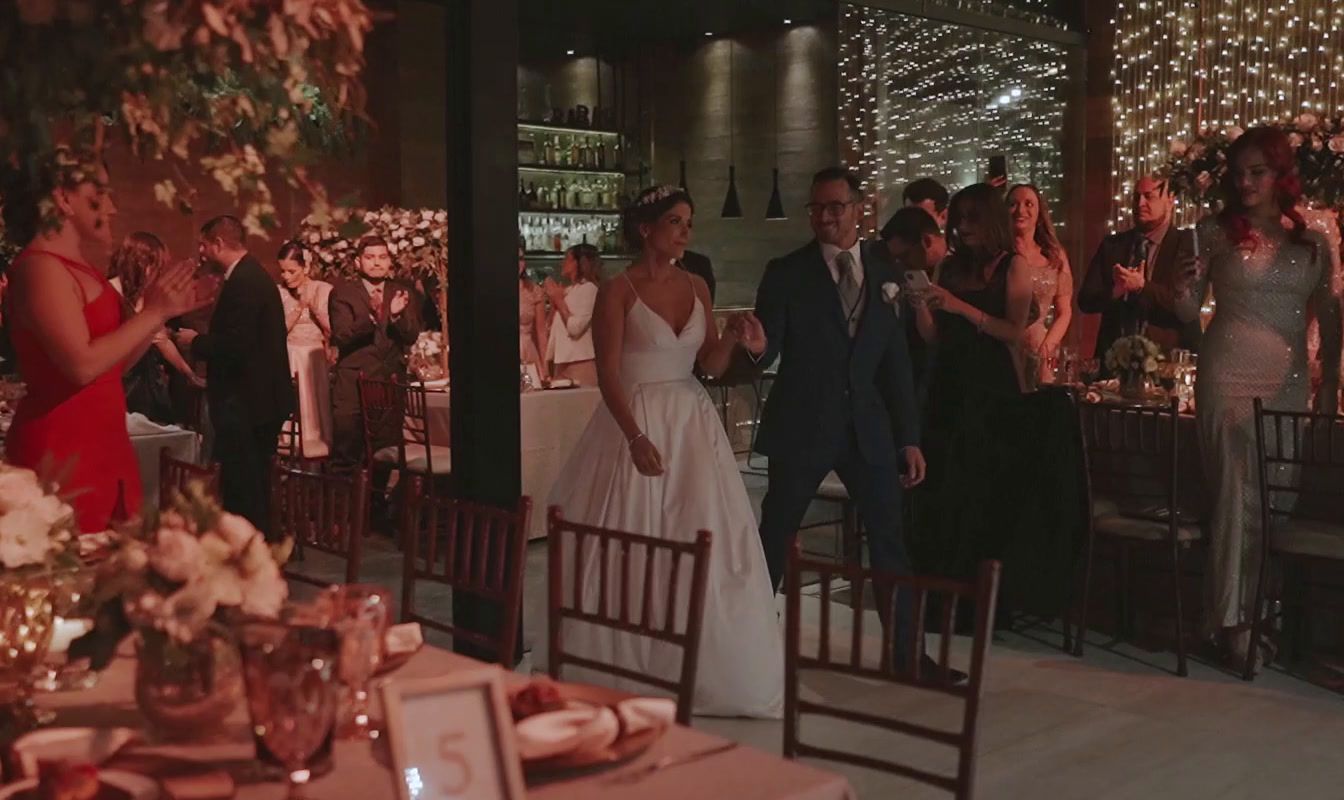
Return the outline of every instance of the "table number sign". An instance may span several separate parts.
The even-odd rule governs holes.
[[[499,668],[485,668],[425,679],[389,681],[381,687],[398,800],[523,800],[524,785],[512,731],[512,718],[506,701]]]

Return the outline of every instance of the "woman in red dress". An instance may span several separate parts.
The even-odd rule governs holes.
[[[108,246],[112,240],[111,220],[117,211],[108,190],[106,169],[90,159],[80,160],[69,150],[60,150],[47,176],[6,176],[4,216],[8,236],[28,243],[9,268],[8,326],[27,394],[19,403],[5,445],[7,461],[59,478],[61,493],[69,497],[83,533],[107,530],[118,513],[136,514],[142,498],[138,465],[126,427],[126,407],[122,384],[123,365],[136,362],[166,321],[194,307],[190,264],[164,270],[145,291],[143,311],[124,320],[120,298],[101,272],[88,265],[84,250]],[[55,209],[55,219],[42,220],[41,205]]]

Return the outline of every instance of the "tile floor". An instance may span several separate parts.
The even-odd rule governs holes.
[[[1195,660],[1186,679],[1171,674],[1174,657],[1108,641],[1104,634],[1090,635],[1086,658],[1079,660],[1060,653],[1057,623],[998,633],[990,652],[979,731],[977,798],[1102,798],[1106,800],[1161,798],[1344,798],[1344,697],[1273,669],[1248,685],[1214,665]],[[825,701],[950,727],[959,719],[960,703],[921,692],[828,675],[804,674],[805,692]],[[801,727],[804,739],[951,772],[956,766],[949,749],[894,734],[819,718],[805,718]],[[950,795],[929,787],[859,768],[815,762],[847,775],[861,798],[939,799]],[[779,721],[696,718],[696,726],[768,751],[780,752],[783,726]],[[544,627],[545,544],[537,541],[529,547],[525,599],[525,645],[528,649]],[[398,589],[401,555],[384,539],[371,539],[363,569],[366,579]],[[312,558],[305,568],[314,574],[339,577],[338,567]],[[446,596],[427,589],[421,607],[447,610]],[[830,548],[833,534],[821,528],[812,537],[818,550]],[[810,597],[804,604],[806,619],[816,619],[819,600]],[[958,638],[953,646],[954,660],[964,654],[970,640]],[[747,476],[754,500],[759,503],[761,480]],[[834,517],[831,509],[817,508],[813,518]],[[865,630],[876,630],[876,618],[865,620]],[[805,625],[805,635],[817,636],[817,626]],[[530,653],[519,668],[530,671]]]

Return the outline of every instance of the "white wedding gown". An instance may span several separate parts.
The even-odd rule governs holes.
[[[638,298],[626,317],[620,371],[632,411],[641,428],[662,455],[663,475],[644,477],[635,468],[624,436],[605,404],[596,410],[553,488],[549,501],[573,521],[675,541],[693,541],[700,529],[711,531],[712,541],[694,707],[698,715],[782,717],[784,657],[780,625],[753,510],[717,410],[693,373],[696,356],[706,336],[707,314],[699,300],[680,335]],[[567,651],[675,681],[680,673],[679,647],[570,620],[563,631]],[[631,590],[631,619],[639,620],[641,597],[653,597],[653,620],[663,620],[670,566],[664,555],[656,561],[651,594],[645,594],[643,552],[632,551],[630,575],[638,582]],[[563,678],[648,693],[649,686],[567,666]],[[596,609],[599,589],[598,559],[588,554],[581,577],[585,609]],[[683,558],[679,571],[678,606],[685,609],[690,573],[689,558]],[[609,578],[621,576],[620,548],[612,547]],[[619,608],[616,581],[609,582],[609,608]],[[567,558],[565,575],[572,575],[572,558]],[[572,596],[572,585],[565,586],[566,597]]]

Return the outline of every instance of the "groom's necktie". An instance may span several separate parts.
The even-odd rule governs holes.
[[[860,315],[861,289],[856,279],[853,256],[849,251],[841,251],[836,255],[835,264],[839,275],[838,290],[841,299],[849,334],[852,338],[857,331]]]

